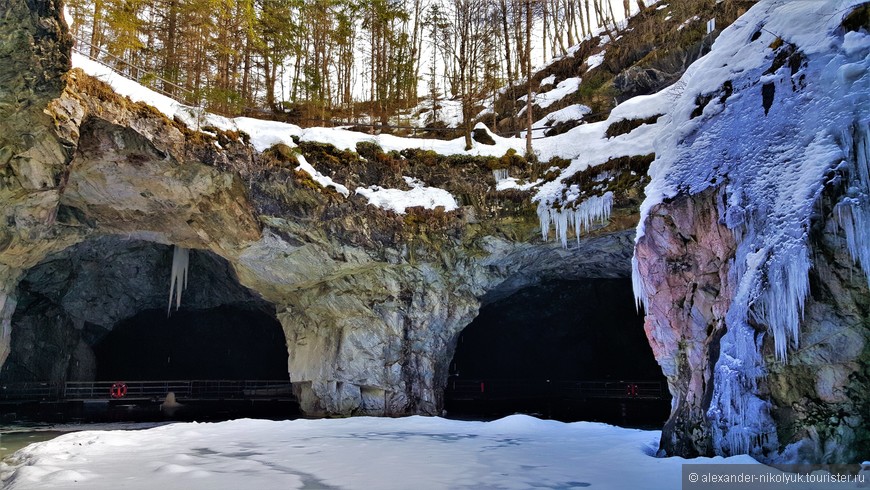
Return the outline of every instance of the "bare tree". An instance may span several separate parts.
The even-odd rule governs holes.
[[[470,149],[472,145],[471,135],[476,108],[483,97],[484,87],[483,81],[485,77],[487,48],[491,48],[495,32],[495,13],[490,8],[493,4],[486,0],[453,0],[453,57],[457,68],[459,95],[461,100],[466,149]]]

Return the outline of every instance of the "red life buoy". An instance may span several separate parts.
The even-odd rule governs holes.
[[[111,388],[110,394],[112,398],[116,399],[121,398],[125,396],[127,392],[127,388],[126,384],[122,383],[114,383]]]

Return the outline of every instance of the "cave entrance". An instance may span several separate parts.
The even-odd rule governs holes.
[[[182,309],[168,316],[165,309],[145,310],[121,322],[94,346],[96,365],[95,380],[278,380],[287,377],[287,351],[281,326],[274,317],[257,310],[251,310],[229,305],[198,310]]]
[[[264,416],[286,418],[299,412],[288,404],[291,399],[286,340],[273,305],[240,284],[229,262],[208,251],[190,250],[188,286],[183,295],[180,309],[167,313],[173,246],[114,236],[91,239],[50,256],[27,272],[17,291],[18,304],[13,316],[10,354],[0,371],[0,383],[4,388],[29,383],[65,390],[65,394],[50,393],[53,414],[71,418],[122,418],[128,420],[159,418],[169,395],[185,410],[171,409],[173,418],[210,420],[241,416]],[[0,393],[0,413],[22,410],[20,405],[2,404],[4,393]],[[129,412],[118,417],[117,406]],[[66,403],[73,398],[79,406]],[[37,408],[45,412],[44,403]]]
[[[515,413],[526,413],[568,421],[587,420],[634,426],[661,426],[669,414],[670,398],[666,388],[666,380],[656,362],[643,330],[643,315],[636,312],[630,279],[586,279],[569,281],[552,281],[525,288],[509,296],[484,305],[475,319],[458,337],[445,394],[445,407],[449,417],[493,418]]]

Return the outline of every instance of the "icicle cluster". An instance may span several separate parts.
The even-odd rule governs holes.
[[[498,182],[505,180],[509,178],[509,170],[507,169],[493,169],[492,171],[495,181]]]
[[[175,245],[174,248],[171,270],[170,288],[169,301],[167,313],[170,314],[174,295],[175,301],[176,309],[180,308],[182,292],[187,287],[189,260],[189,249]]]
[[[721,353],[715,369],[716,389],[707,415],[711,423],[716,454],[729,455],[749,453],[756,446],[778,447],[775,427],[770,416],[770,403],[757,396],[759,382],[766,374],[762,357],[760,353],[763,340],[747,322],[736,319],[720,341]],[[744,312],[737,312],[732,318],[740,315]]]
[[[848,175],[847,193],[836,207],[836,219],[845,232],[848,250],[853,261],[860,266],[870,287],[870,124],[865,123],[854,128],[854,134],[848,133],[844,137],[846,149],[851,153],[847,155],[847,161],[851,164],[847,167]]]
[[[777,261],[768,264],[766,285],[763,292],[753,305],[755,314],[760,318],[762,324],[766,324],[773,334],[776,354],[778,359],[786,361],[789,343],[796,349],[799,344],[799,327],[803,317],[805,300],[809,292],[809,271],[811,264],[806,245],[797,245],[793,254],[781,253],[776,256]]]
[[[752,310],[762,324],[767,325],[773,334],[777,359],[786,360],[789,344],[796,349],[799,345],[799,328],[803,318],[805,301],[809,293],[809,271],[812,265],[806,240],[791,244],[789,249],[781,250],[767,259],[766,279],[757,298],[752,303]],[[835,208],[835,218],[846,234],[847,247],[853,261],[861,267],[870,287],[870,163],[867,158],[870,153],[870,127],[866,123],[854,127],[843,135],[844,165],[848,180],[846,194]],[[755,253],[766,257],[765,250]]]
[[[563,247],[567,248],[567,239],[569,228],[573,229],[579,244],[581,230],[586,233],[596,221],[605,221],[609,219],[613,203],[613,192],[608,192],[601,196],[594,196],[584,200],[573,208],[554,209],[549,203],[542,200],[539,204],[537,210],[541,226],[542,236],[545,241],[548,237],[551,224],[555,229],[555,233],[559,238]]]

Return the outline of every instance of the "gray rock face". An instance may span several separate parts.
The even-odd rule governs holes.
[[[770,360],[767,386],[773,408],[772,412],[784,458],[804,463],[823,461],[834,462],[862,462],[870,450],[870,291],[867,286],[867,280],[851,260],[843,233],[832,210],[834,190],[823,198],[821,208],[825,211],[815,225],[811,239],[813,266],[810,272],[811,288],[801,329],[801,348],[789,356],[788,363],[773,362],[774,348],[772,340],[768,339],[763,348],[766,359]]]
[[[627,232],[582,242],[580,247],[565,251],[555,244],[523,245],[492,238],[487,241],[489,254],[480,261],[466,259],[446,264],[373,264],[331,277],[313,286],[286,294],[279,305],[278,317],[285,329],[290,357],[289,371],[306,414],[380,414],[395,415],[411,413],[438,414],[443,404],[442,395],[458,334],[476,315],[482,301],[492,301],[546,279],[572,277],[627,277],[631,242]],[[599,253],[597,261],[589,258]]]
[[[12,351],[1,373],[6,380],[91,379],[95,370],[94,343],[123,320],[145,309],[164,308],[168,298],[169,244],[194,249],[190,284],[182,303],[201,308],[243,302],[274,313],[283,327],[289,353],[288,371],[307,415],[440,413],[442,394],[458,333],[471,322],[482,302],[492,301],[542,280],[578,277],[628,277],[632,242],[629,219],[569,249],[540,241],[536,214],[527,193],[494,193],[487,161],[440,160],[422,151],[397,161],[370,148],[373,157],[391,163],[375,169],[371,161],[311,144],[308,160],[350,183],[357,166],[399,181],[404,172],[451,191],[466,204],[454,213],[415,210],[403,216],[371,207],[356,195],[346,200],[296,175],[280,153],[256,154],[238,135],[222,134],[215,138],[193,133],[146,106],[116,97],[107,87],[74,69],[59,79],[69,66],[54,65],[37,92],[51,95],[28,98],[40,110],[14,114],[15,125],[43,128],[56,149],[27,154],[30,147],[10,145],[11,159],[23,163],[4,167],[0,209],[8,226],[0,230],[0,362]],[[46,23],[59,26],[57,10],[39,11]],[[55,39],[45,49],[68,53],[68,45]]]
[[[59,2],[55,0],[9,0],[0,4],[0,57],[5,61],[0,80],[0,116],[4,122],[4,131],[0,138],[0,169],[11,165],[19,169],[19,173],[26,173],[29,158],[39,158],[42,153],[56,155],[58,151],[50,125],[51,119],[41,111],[51,100],[58,96],[63,88],[61,77],[70,67],[69,51],[72,45],[66,24],[60,20]],[[44,123],[37,125],[31,124],[37,121]]]
[[[39,223],[51,215],[45,203],[52,200],[52,191],[42,191],[43,186],[52,187],[55,179],[69,161],[70,151],[54,133],[51,118],[42,111],[50,101],[58,96],[63,88],[61,77],[69,68],[69,51],[72,44],[65,25],[61,20],[57,2],[49,0],[34,2],[22,0],[12,0],[0,4],[0,57],[4,65],[0,73],[0,118],[3,122],[3,129],[0,133],[0,192],[4,195],[16,191],[20,194],[11,202],[6,202],[1,216],[7,227],[22,221]],[[14,289],[21,272],[19,268],[2,260],[0,267],[0,364],[7,358],[11,331],[9,323],[16,304]],[[3,228],[0,232],[0,249],[8,249],[15,240],[15,231]],[[33,162],[50,161],[50,165],[44,167]]]

